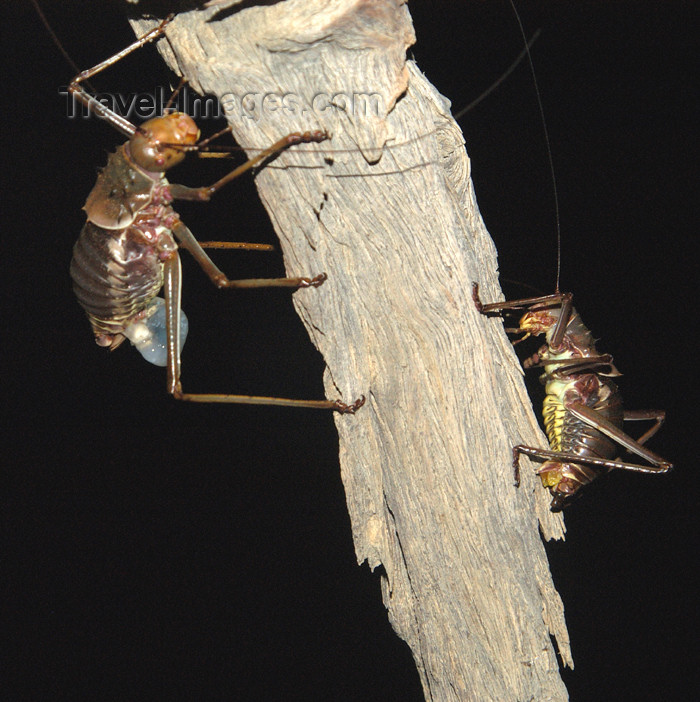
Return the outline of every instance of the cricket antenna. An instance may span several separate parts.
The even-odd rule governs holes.
[[[529,51],[532,46],[539,37],[542,31],[539,28],[533,35],[529,42],[526,41],[525,48],[521,51],[513,62],[500,77],[475,99],[457,113],[453,115],[454,120],[457,121],[487,97],[515,70],[523,58],[529,55]]]
[[[509,0],[519,26],[521,35],[525,44],[525,48],[536,94],[546,146],[550,170],[554,198],[557,246],[556,287],[556,292],[559,293],[560,289],[561,257],[561,231],[559,205],[558,192],[550,140],[540,92],[529,45],[526,36],[519,13],[518,12],[514,0]]]
[[[40,20],[59,51],[73,70],[76,75],[80,73],[81,70],[66,51],[47,19],[37,1],[38,0],[30,0]],[[91,90],[93,89],[86,80],[86,84]]]

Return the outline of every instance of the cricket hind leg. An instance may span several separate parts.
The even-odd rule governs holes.
[[[654,425],[639,438],[635,440],[597,412],[579,403],[572,403],[566,407],[572,414],[607,436],[625,449],[649,461],[650,465],[643,465],[617,460],[612,460],[548,450],[522,445],[514,446],[513,451],[513,463],[515,486],[518,487],[520,482],[519,456],[523,454],[533,458],[586,465],[609,469],[621,469],[650,474],[656,474],[668,472],[673,468],[672,464],[642,445],[657,432],[665,420],[665,412],[656,410],[625,411],[623,417],[625,421],[655,421]]]
[[[179,256],[175,255],[165,263],[164,280],[164,289],[166,306],[167,354],[167,390],[176,399],[189,402],[269,405],[331,410],[344,414],[353,414],[366,403],[363,395],[351,404],[346,404],[339,400],[302,400],[276,397],[223,394],[184,393],[181,383],[180,334],[181,266]]]

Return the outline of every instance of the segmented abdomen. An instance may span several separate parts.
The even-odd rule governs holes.
[[[599,458],[614,458],[619,449],[615,443],[598,430],[582,421],[567,409],[565,402],[574,402],[587,406],[620,428],[623,422],[623,411],[621,397],[616,385],[611,381],[598,375],[585,375],[572,378],[565,391],[557,394],[549,393],[545,398],[543,412],[545,427],[551,449],[559,452]],[[577,392],[575,388],[585,385],[587,391],[585,396]]]
[[[156,248],[145,243],[142,236],[132,228],[112,230],[104,229],[88,221],[83,228],[79,238],[74,247],[70,270],[74,291],[81,306],[85,309],[99,343],[102,335],[118,335],[148,304],[157,295],[163,284],[163,266]]]

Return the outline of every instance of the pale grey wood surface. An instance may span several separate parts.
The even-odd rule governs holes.
[[[563,538],[563,520],[548,511],[549,498],[525,460],[521,489],[513,488],[510,448],[517,443],[545,446],[523,384],[521,368],[499,321],[479,316],[471,300],[471,281],[480,281],[484,301],[497,299],[496,253],[477,208],[461,131],[449,115],[449,104],[405,56],[415,37],[406,4],[389,0],[291,0],[234,11],[235,2],[177,15],[159,46],[172,67],[198,90],[220,96],[237,141],[244,146],[268,145],[287,132],[326,129],[332,137],[322,144],[293,147],[257,174],[256,185],[278,234],[289,276],[329,274],[323,287],[295,292],[295,306],[327,365],[325,380],[327,396],[350,402],[364,394],[368,403],[354,416],[337,416],[341,468],[358,560],[383,569],[383,599],[395,630],[411,647],[428,700],[567,700],[549,635],[554,634],[564,662],[572,664],[562,603],[553,585],[538,527],[547,538]],[[370,95],[378,110],[365,112],[340,96]],[[235,217],[235,185],[215,196],[229,199]],[[241,97],[247,95],[256,108],[242,115]],[[140,34],[155,23],[133,23]]]

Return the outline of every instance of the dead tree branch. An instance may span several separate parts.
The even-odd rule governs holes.
[[[326,396],[351,401],[364,393],[368,403],[354,416],[337,416],[341,467],[358,561],[382,568],[384,602],[395,630],[411,647],[428,700],[567,700],[549,635],[555,636],[564,663],[571,664],[562,603],[552,583],[537,523],[547,539],[563,537],[562,519],[548,511],[548,499],[533,471],[523,470],[524,486],[513,488],[510,447],[518,443],[545,445],[523,385],[521,368],[499,322],[478,315],[471,300],[471,282],[480,282],[484,300],[498,300],[496,253],[477,208],[461,131],[450,116],[448,103],[405,56],[415,37],[407,5],[397,0],[291,0],[237,11],[235,2],[177,15],[160,46],[170,65],[199,91],[217,95],[225,107],[237,141],[243,145],[268,145],[287,132],[324,129],[332,136],[326,143],[291,148],[256,175],[257,188],[281,240],[288,276],[327,272],[328,280],[320,289],[295,292],[295,306],[327,365]],[[236,207],[235,187],[218,194]],[[154,22],[136,22],[139,34]]]

